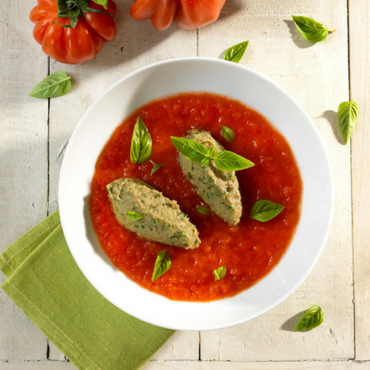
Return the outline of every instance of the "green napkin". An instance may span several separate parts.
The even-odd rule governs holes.
[[[66,243],[60,223],[59,213],[55,212],[11,245],[0,257],[0,268],[8,278],[1,286],[4,291],[66,356],[80,369],[135,370],[145,364],[173,333],[173,331],[151,325],[134,318],[120,310],[103,297],[87,280],[77,266]]]

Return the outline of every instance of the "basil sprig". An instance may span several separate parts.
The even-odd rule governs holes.
[[[224,277],[226,273],[226,265],[224,265],[215,270],[213,272],[215,280],[216,281],[220,280],[220,279],[224,278]]]
[[[199,213],[205,215],[209,215],[210,213],[210,209],[202,206],[197,206],[196,209]]]
[[[338,110],[338,123],[341,135],[346,145],[352,134],[354,129],[357,122],[359,107],[358,103],[357,103],[352,100],[349,102],[343,102],[339,105]]]
[[[234,141],[235,139],[235,134],[233,130],[226,126],[222,126],[221,129],[221,133],[225,140],[230,143]]]
[[[245,52],[248,46],[249,42],[250,41],[246,41],[241,43],[240,43],[233,46],[227,49],[224,55],[224,60],[229,61],[236,63],[239,63]]]
[[[31,97],[40,98],[40,99],[45,98],[50,98],[62,96],[66,94],[70,91],[71,87],[71,77],[64,72],[60,71],[52,74],[43,79],[40,83],[37,84],[30,94]]]
[[[295,329],[295,331],[303,331],[312,329],[321,325],[324,320],[325,315],[323,310],[322,309],[322,308],[317,305],[312,305],[308,310],[303,316],[298,323]]]
[[[229,172],[241,170],[249,168],[254,166],[254,163],[232,152],[228,151],[222,151],[216,154],[213,145],[209,150],[203,145],[195,141],[186,138],[170,137],[173,144],[178,150],[181,153],[190,161],[200,163],[202,167],[208,165],[213,159],[215,165],[221,170]]]
[[[152,150],[152,141],[151,136],[146,127],[143,121],[140,116],[139,116],[135,125],[134,128],[131,145],[130,158],[132,163],[138,163],[140,164],[146,162],[150,157]]]
[[[163,166],[163,164],[157,164],[151,160],[149,161],[152,163],[153,167],[150,174],[152,176],[157,170]]]
[[[323,41],[327,38],[328,34],[332,33],[336,30],[327,28],[322,24],[318,22],[311,18],[302,16],[292,16],[294,22],[298,30],[305,39],[311,42],[319,42]]]
[[[154,269],[152,276],[152,281],[154,281],[164,274],[170,269],[171,265],[171,256],[165,249],[158,254],[155,264]]]
[[[130,211],[126,213],[126,216],[129,221],[136,221],[143,218],[144,217],[143,215],[136,212]]]
[[[258,200],[253,206],[251,212],[250,217],[258,221],[262,222],[266,222],[272,219],[277,216],[280,212],[282,212],[285,207],[276,203],[266,200]]]

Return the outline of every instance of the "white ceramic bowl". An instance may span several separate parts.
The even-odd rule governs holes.
[[[77,126],[70,140],[64,157],[59,184],[59,203],[62,226],[68,244],[73,256],[84,275],[101,294],[118,307],[133,316],[155,325],[178,330],[208,330],[229,327],[252,319],[271,309],[289,296],[305,279],[317,261],[327,238],[332,216],[333,202],[332,176],[328,159],[318,132],[308,116],[295,100],[276,84],[259,73],[240,65],[215,59],[197,58],[183,58],[160,62],[141,69],[121,79],[104,93],[87,111]],[[293,240],[286,253],[271,273],[251,288],[233,297],[206,303],[172,301],[142,288],[113,266],[102,250],[92,228],[87,201],[96,161],[102,149],[118,125],[137,108],[153,100],[182,92],[208,92],[220,94],[240,101],[261,113],[285,136],[293,151],[300,169],[304,185],[301,218]]]

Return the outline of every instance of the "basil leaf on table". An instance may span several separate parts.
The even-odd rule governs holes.
[[[202,206],[197,206],[196,209],[199,213],[205,215],[209,215],[210,213],[210,209]]]
[[[308,310],[303,316],[298,323],[295,329],[295,331],[303,331],[312,329],[319,326],[324,320],[325,315],[323,310],[322,309],[322,308],[317,305],[312,305]]]
[[[224,265],[215,270],[213,272],[215,280],[216,281],[220,280],[220,279],[224,278],[224,277],[226,273],[226,265]]]
[[[221,133],[225,140],[229,142],[230,143],[234,141],[235,139],[235,134],[233,130],[226,126],[222,126],[221,131]]]
[[[130,211],[128,212],[127,212],[126,216],[129,221],[136,221],[143,218],[144,217],[143,215],[136,212]]]
[[[262,222],[266,222],[272,219],[282,212],[285,207],[276,203],[266,200],[258,200],[253,206],[251,212],[250,217],[258,221]]]
[[[151,136],[146,127],[143,121],[140,116],[139,116],[135,125],[134,128],[131,145],[130,158],[132,163],[138,163],[140,164],[146,162],[150,157],[152,150],[152,141]]]
[[[221,170],[230,172],[233,171],[237,171],[249,168],[254,166],[254,163],[253,163],[247,159],[240,156],[232,152],[228,151],[221,151],[215,156],[214,160],[215,166]]]
[[[352,100],[349,102],[343,102],[339,105],[338,110],[338,123],[341,135],[346,145],[352,134],[354,129],[357,122],[359,107],[358,103],[357,103]]]
[[[71,87],[71,77],[64,72],[60,71],[52,74],[48,76],[35,86],[35,88],[31,92],[29,96],[42,99],[45,98],[50,98],[62,96],[66,94],[70,91]]]
[[[240,63],[239,62],[243,56],[248,46],[249,42],[250,41],[246,41],[241,43],[240,43],[233,46],[226,50],[225,54],[224,55],[224,60],[229,61],[236,63]]]
[[[163,164],[157,164],[151,160],[149,161],[152,163],[153,167],[150,174],[152,176],[157,170],[163,166]]]
[[[169,253],[164,250],[158,254],[158,255],[156,260],[152,277],[152,281],[154,281],[165,273],[170,269],[171,265],[171,257]]]
[[[188,139],[185,138],[171,137],[171,140],[173,144],[179,152],[183,154],[186,158],[193,162],[201,162],[203,158],[207,158],[208,156],[208,152],[207,148],[203,145],[195,141]]]
[[[108,8],[108,0],[91,0],[95,3],[102,6],[106,9]]]
[[[333,33],[335,30],[327,28],[322,24],[318,22],[311,18],[302,16],[292,16],[294,22],[298,30],[305,39],[311,42],[319,42],[323,41],[327,38],[328,34]]]

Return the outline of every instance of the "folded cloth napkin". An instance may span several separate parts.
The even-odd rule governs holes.
[[[8,278],[1,286],[4,291],[66,356],[80,369],[135,370],[145,364],[173,333],[173,331],[148,324],[136,319],[122,311],[105,299],[87,280],[77,266],[66,243],[60,223],[59,213],[55,212],[6,249],[0,257],[0,268]]]

